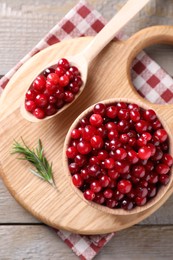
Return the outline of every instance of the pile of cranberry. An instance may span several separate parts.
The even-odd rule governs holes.
[[[151,198],[155,197],[158,191],[162,185],[167,185],[170,180],[170,169],[173,163],[173,159],[169,153],[169,142],[167,133],[153,110],[149,109],[147,111],[135,104],[129,104],[122,102],[106,105],[99,103],[95,105],[92,111],[86,117],[81,119],[77,127],[71,131],[71,138],[66,153],[73,184],[82,191],[85,199],[112,208],[121,208],[126,210],[130,210],[137,206],[144,206]]]
[[[25,107],[27,111],[33,114],[36,118],[41,119],[54,114],[66,104],[70,103],[74,100],[75,96],[79,91],[82,84],[82,80],[78,68],[74,66],[71,66],[68,60],[64,58],[59,60],[56,68],[51,67],[46,69],[43,73],[36,77],[31,86],[27,92],[25,98]]]

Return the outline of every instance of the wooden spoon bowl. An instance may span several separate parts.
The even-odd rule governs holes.
[[[94,104],[82,112],[75,120],[71,126],[66,136],[65,143],[64,141],[63,156],[63,164],[65,172],[67,175],[70,182],[70,184],[79,197],[91,206],[99,210],[101,210],[107,213],[117,215],[127,215],[139,213],[148,209],[161,200],[161,199],[167,192],[172,184],[173,178],[172,169],[171,171],[171,175],[169,183],[166,186],[162,185],[159,189],[156,196],[148,201],[144,206],[137,206],[131,210],[117,209],[112,209],[106,206],[100,205],[94,202],[89,201],[84,198],[83,193],[82,191],[81,191],[73,185],[72,180],[72,176],[69,170],[68,159],[66,155],[66,151],[69,146],[71,139],[71,133],[73,129],[77,128],[82,118],[84,118],[88,116],[93,110],[95,104]],[[139,100],[135,100],[124,98],[114,98],[116,99],[112,99],[104,100],[97,103],[102,103],[106,105],[110,105],[118,103],[118,102],[133,103],[137,104],[140,107],[144,109],[148,109],[152,108]],[[157,115],[157,117],[161,122],[164,128],[167,132],[169,136],[169,153],[173,154],[173,146],[170,129],[169,128],[167,124],[163,121],[159,115],[159,112],[155,111]]]

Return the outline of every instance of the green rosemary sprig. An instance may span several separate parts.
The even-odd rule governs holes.
[[[32,173],[38,177],[46,181],[53,186],[56,187],[55,184],[53,177],[52,168],[52,164],[53,163],[49,164],[46,158],[43,153],[44,151],[42,144],[40,139],[39,139],[37,148],[31,150],[25,143],[22,138],[22,140],[23,144],[18,143],[20,142],[14,141],[14,142],[12,150],[12,154],[20,154],[24,156],[20,158],[17,158],[21,160],[26,160],[32,164],[35,168],[36,169],[30,169],[31,173]]]

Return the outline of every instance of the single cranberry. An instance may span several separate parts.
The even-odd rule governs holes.
[[[167,141],[166,141],[162,143],[161,144],[161,149],[165,152],[167,153],[169,149],[169,145]]]
[[[68,77],[69,81],[70,82],[74,80],[74,75],[71,71],[67,70],[69,71],[66,71],[65,75]]]
[[[136,196],[135,201],[138,206],[142,206],[146,204],[147,200],[146,197],[142,198],[143,197],[137,197]]]
[[[108,176],[112,179],[118,179],[120,175],[115,169],[111,169],[109,170],[108,171]]]
[[[138,151],[138,157],[143,160],[148,160],[151,156],[151,149],[149,147],[145,146],[141,147]]]
[[[48,103],[48,99],[46,95],[44,94],[38,94],[36,97],[35,102],[38,107],[46,107]]]
[[[57,67],[55,71],[55,72],[58,76],[59,78],[65,74],[66,73],[66,69],[62,67]]]
[[[107,151],[103,150],[101,150],[99,151],[97,156],[100,161],[102,161],[108,158],[109,155]]]
[[[139,186],[138,186],[135,191],[135,192],[138,197],[142,197],[143,198],[147,196],[148,192],[147,188]]]
[[[103,119],[101,115],[99,114],[92,114],[90,117],[89,121],[91,125],[98,127],[102,125]]]
[[[118,122],[117,128],[120,133],[124,133],[128,132],[130,126],[129,125],[128,121],[126,120],[121,120],[120,122],[119,120],[119,124]]]
[[[118,137],[118,131],[116,129],[112,129],[114,130],[111,130],[108,132],[108,136],[109,140],[112,140]]]
[[[70,163],[69,166],[69,172],[70,170],[71,174],[74,174],[78,172],[79,170],[79,166],[75,163]]]
[[[87,160],[86,156],[81,154],[78,154],[76,155],[74,160],[76,164],[80,166],[80,167],[86,164]],[[76,151],[77,153],[77,148]]]
[[[156,118],[156,112],[155,114],[154,110],[150,109],[146,110],[143,112],[143,118],[148,121],[154,121]]]
[[[82,169],[81,168],[80,174],[82,179],[85,180],[89,179],[90,175],[89,177],[88,169],[86,168]]]
[[[140,109],[138,105],[136,104],[129,104],[128,107],[128,109],[136,111],[139,111]]]
[[[105,104],[99,103],[95,105],[93,109],[93,112],[96,114],[101,114],[99,115],[104,116],[106,111],[106,106],[104,105]]]
[[[84,198],[87,200],[92,201],[95,197],[95,193],[91,190],[86,190],[84,193]]]
[[[35,90],[41,92],[43,92],[45,88],[46,84],[46,80],[44,76],[42,75],[38,76],[37,76],[32,85],[34,89]]]
[[[151,157],[153,161],[158,161],[162,159],[163,155],[163,153],[161,149],[160,148],[156,148],[156,152],[155,152],[154,156]]]
[[[106,206],[110,208],[116,208],[114,207],[118,206],[118,202],[116,200],[112,199],[107,199],[106,202]]]
[[[77,153],[77,151],[76,147],[72,146],[73,147],[68,147],[67,151],[66,149],[66,154],[68,158],[72,159],[76,157]]]
[[[150,133],[146,132],[142,133],[142,136],[141,137],[148,142],[149,141],[150,141],[152,137]]]
[[[156,120],[152,123],[152,128],[155,130],[160,129],[162,127],[161,123],[158,119]]]
[[[57,110],[54,105],[50,104],[45,108],[45,110],[46,116],[50,116],[54,115],[57,111]]]
[[[130,192],[128,194],[127,192],[127,197],[131,199],[134,199],[136,195],[136,193],[134,189],[132,188]]]
[[[57,91],[58,89],[57,85],[52,84],[51,82],[47,81],[46,84],[46,90],[48,94],[49,95],[53,95],[56,94]],[[55,95],[55,97],[59,98],[58,95],[57,96]]]
[[[129,115],[130,117],[129,110],[127,109],[120,109],[118,112],[118,118],[121,120],[129,120]]]
[[[64,101],[67,103],[71,103],[74,99],[74,94],[73,93],[69,91],[65,91],[64,94]]]
[[[132,183],[128,180],[123,179],[119,181],[117,185],[118,190],[123,194],[126,194],[130,192],[132,188]]]
[[[138,178],[143,178],[145,175],[145,170],[144,166],[140,165],[141,164],[137,164],[133,166],[132,171],[133,176],[134,176]]]
[[[74,79],[74,82],[76,82],[80,88],[82,86],[83,82],[80,76],[76,76]]]
[[[68,85],[69,83],[69,78],[66,74],[64,75],[59,78],[59,85],[62,87],[64,87]]]
[[[170,180],[170,176],[166,174],[162,175],[160,175],[159,178],[159,182],[163,184],[163,185],[167,185],[168,184]]]
[[[148,182],[144,179],[140,181],[139,185],[142,187],[147,188],[148,186]]]
[[[134,206],[132,201],[128,199],[123,199],[123,201],[121,203],[121,208],[125,210],[129,210],[133,209]]]
[[[32,89],[29,89],[26,94],[26,100],[33,101],[34,101],[37,94],[37,92]]]
[[[110,169],[114,168],[115,162],[114,164],[114,159],[110,158],[106,158],[108,159],[105,159],[104,164],[105,162],[105,167],[106,169]]]
[[[101,192],[100,193],[96,193],[95,195],[94,202],[95,202],[99,204],[103,204],[105,202],[105,198]]]
[[[140,114],[138,110],[131,110],[130,113],[130,117],[133,122],[138,122],[140,119]]]
[[[136,164],[139,160],[139,159],[136,152],[133,150],[131,150],[127,152],[127,158],[129,162],[129,163],[134,164]]]
[[[60,88],[59,88],[55,90],[54,96],[58,99],[63,99],[65,94],[64,93],[64,89]]]
[[[132,147],[136,145],[137,140],[133,137],[129,139],[128,144],[131,148]]]
[[[102,187],[99,181],[93,181],[90,185],[90,189],[95,193],[97,193],[101,191]]]
[[[96,164],[94,165],[90,165],[92,166],[88,167],[88,172],[90,176],[95,177],[99,175],[101,171],[100,172],[100,167]]]
[[[149,198],[153,198],[156,194],[157,193],[157,189],[156,189],[155,185],[151,184],[149,184],[148,189],[148,196]]]
[[[45,117],[45,113],[43,109],[39,108],[35,108],[34,112],[33,110],[33,114],[36,118],[40,119],[43,119]]]
[[[148,160],[146,165],[145,166],[145,170],[148,172],[150,172],[154,170],[154,163],[153,162]]]
[[[54,73],[55,71],[55,69],[50,67],[50,68],[45,69],[43,73],[43,74],[47,79],[47,77],[50,73]]]
[[[70,65],[67,59],[63,58],[61,58],[58,62],[58,67],[62,67],[66,69],[66,70],[69,69]]]
[[[97,134],[101,136],[102,138],[106,138],[107,136],[107,131],[106,127],[102,125],[103,126],[98,127],[97,130]]]
[[[159,140],[159,142],[163,143],[162,142],[166,141],[168,137],[167,132],[163,129],[159,129],[155,132],[154,136]]]
[[[146,179],[149,183],[154,184],[156,184],[158,182],[159,178],[158,179],[158,174],[153,172],[150,172],[146,177]]]
[[[118,112],[118,110],[116,106],[108,106],[106,109],[106,116],[109,118],[113,119],[117,116]]]
[[[47,77],[47,82],[48,82],[53,85],[57,85],[58,84],[60,79],[56,73],[50,73]]]
[[[151,154],[151,156],[155,156],[154,155],[156,151],[156,147],[151,143],[149,143],[148,142],[147,147],[150,148]]]
[[[78,174],[74,174],[72,177],[72,181],[75,186],[77,187],[81,187],[83,183],[83,181],[80,175]]]
[[[117,148],[119,149],[115,150],[115,154],[114,158],[117,160],[124,160],[127,156],[127,151],[126,153],[125,149],[121,148]]]
[[[68,90],[69,88],[69,92],[70,90],[73,94],[77,94],[78,93],[80,88],[79,87],[77,83],[75,82],[71,82],[69,85]]]
[[[127,144],[129,140],[129,136],[126,134],[121,134],[119,140],[120,138],[120,142],[123,144]]]
[[[73,129],[71,132],[71,138],[75,139],[79,139],[81,135],[81,132],[77,129]]]
[[[142,133],[147,131],[147,129],[148,125],[146,121],[142,120],[140,120],[135,124],[135,128],[138,133],[142,134]]]
[[[162,174],[167,174],[170,170],[169,166],[165,164],[158,164],[156,167],[156,169],[157,173]]]
[[[102,148],[104,143],[103,144],[103,139],[98,135],[94,135],[91,139],[90,141],[92,148],[99,149],[101,149]]]
[[[100,175],[100,180],[101,186],[105,188],[106,187],[108,186],[110,182],[110,178],[106,175],[102,175],[101,177]]]
[[[123,102],[118,102],[117,104],[118,110],[121,109],[126,109],[127,108],[127,104]]]
[[[108,122],[108,124],[107,122],[105,126],[108,131],[115,130],[117,129],[117,124],[113,122]]]
[[[169,154],[163,154],[162,161],[162,162],[170,167],[171,167],[173,163],[173,159],[171,155]]]
[[[78,152],[82,154],[88,154],[92,149],[92,148],[89,142],[85,141],[82,141],[78,143],[77,148]]]
[[[124,174],[128,172],[129,170],[129,163],[125,161],[115,161],[115,167],[116,171],[117,171],[122,174]]]
[[[115,191],[113,197],[114,195],[115,200],[119,201],[123,199],[124,198],[124,194],[123,194],[118,190]]]
[[[51,104],[55,104],[57,100],[56,97],[51,95],[51,96],[48,97],[48,103]]]
[[[106,191],[103,192],[104,197],[108,199],[112,198],[113,194],[113,193],[112,189],[108,188],[104,190]]]
[[[100,162],[100,161],[97,156],[92,156],[89,160],[89,164],[92,165],[98,164],[99,166]]]
[[[30,100],[26,101],[25,102],[25,109],[29,112],[33,112],[36,107],[36,105],[34,101]]]
[[[77,67],[73,66],[72,65],[69,69],[69,71],[73,73],[74,76],[79,76],[80,74],[80,73]]]

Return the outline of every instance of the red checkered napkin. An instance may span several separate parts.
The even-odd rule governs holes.
[[[82,0],[44,37],[35,47],[32,51],[28,54],[11,70],[0,80],[0,92],[4,88],[10,79],[17,70],[23,64],[32,56],[41,50],[64,39],[83,36],[92,36],[99,32],[103,27],[106,21],[97,11],[92,9],[92,8],[86,1]],[[142,51],[134,61],[132,68],[132,77],[134,86],[140,94],[153,103],[172,103],[173,99],[173,79],[157,64],[152,60]],[[72,234],[72,233],[60,230],[55,230],[57,234],[80,258],[89,260],[94,258],[94,257],[99,251],[114,235],[114,233],[103,235],[88,236]],[[121,40],[124,36],[121,32],[116,37]]]

